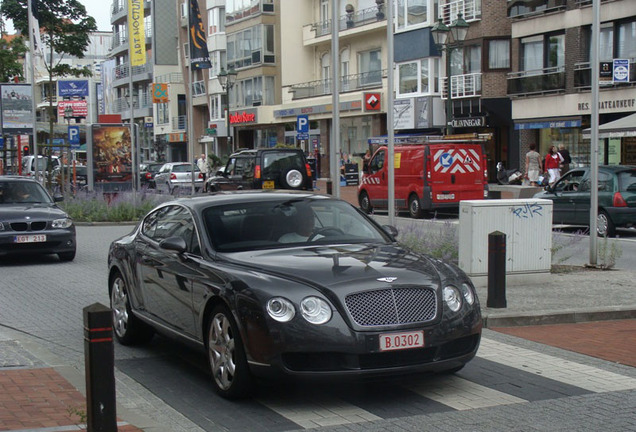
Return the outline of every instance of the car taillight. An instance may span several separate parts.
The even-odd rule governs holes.
[[[306,169],[306,173],[308,177],[311,177],[312,176],[311,169],[310,165],[307,162],[305,165]]]
[[[148,172],[145,174],[145,178],[147,179],[151,179],[152,178],[152,174]]]
[[[171,172],[170,179],[172,180],[176,180],[177,178],[176,174],[172,173]]]
[[[627,207],[627,203],[626,202],[622,196],[620,192],[616,192],[613,197],[613,206],[616,207]]]
[[[256,165],[255,168],[254,175],[255,179],[260,179],[261,177],[261,169],[260,165]]]
[[[198,177],[199,179],[203,179],[203,173],[201,172],[199,172]]]

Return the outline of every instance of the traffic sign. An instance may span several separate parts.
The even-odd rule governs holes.
[[[297,132],[300,134],[308,134],[309,132],[309,124],[308,115],[298,115],[297,118]]]
[[[80,130],[79,126],[70,126],[69,124],[68,129],[68,139],[70,144],[73,145],[79,145],[80,143]]]

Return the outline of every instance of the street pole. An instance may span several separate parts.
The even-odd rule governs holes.
[[[387,80],[387,98],[388,102],[387,115],[387,141],[388,146],[387,150],[388,166],[388,210],[389,224],[395,227],[395,165],[394,112],[394,46],[393,23],[393,6],[391,0],[387,0],[387,69],[388,73]]]
[[[446,89],[447,93],[446,108],[446,136],[450,135],[454,133],[454,130],[452,124],[452,110],[453,106],[452,101],[451,69],[451,56],[452,48],[450,44],[448,44],[445,49],[446,53]]]

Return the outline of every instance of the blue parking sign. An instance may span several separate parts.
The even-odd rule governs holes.
[[[80,143],[80,130],[79,126],[68,126],[68,139],[70,144],[73,145],[79,145]]]
[[[309,126],[308,115],[298,115],[297,118],[297,132],[300,134],[308,134],[309,132]]]

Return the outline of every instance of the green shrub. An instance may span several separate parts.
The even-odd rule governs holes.
[[[118,222],[137,221],[157,205],[172,198],[173,197],[153,194],[148,194],[141,192],[134,194],[131,192],[122,192],[114,194],[90,193],[80,193],[61,202],[60,205],[69,215],[75,222]]]

